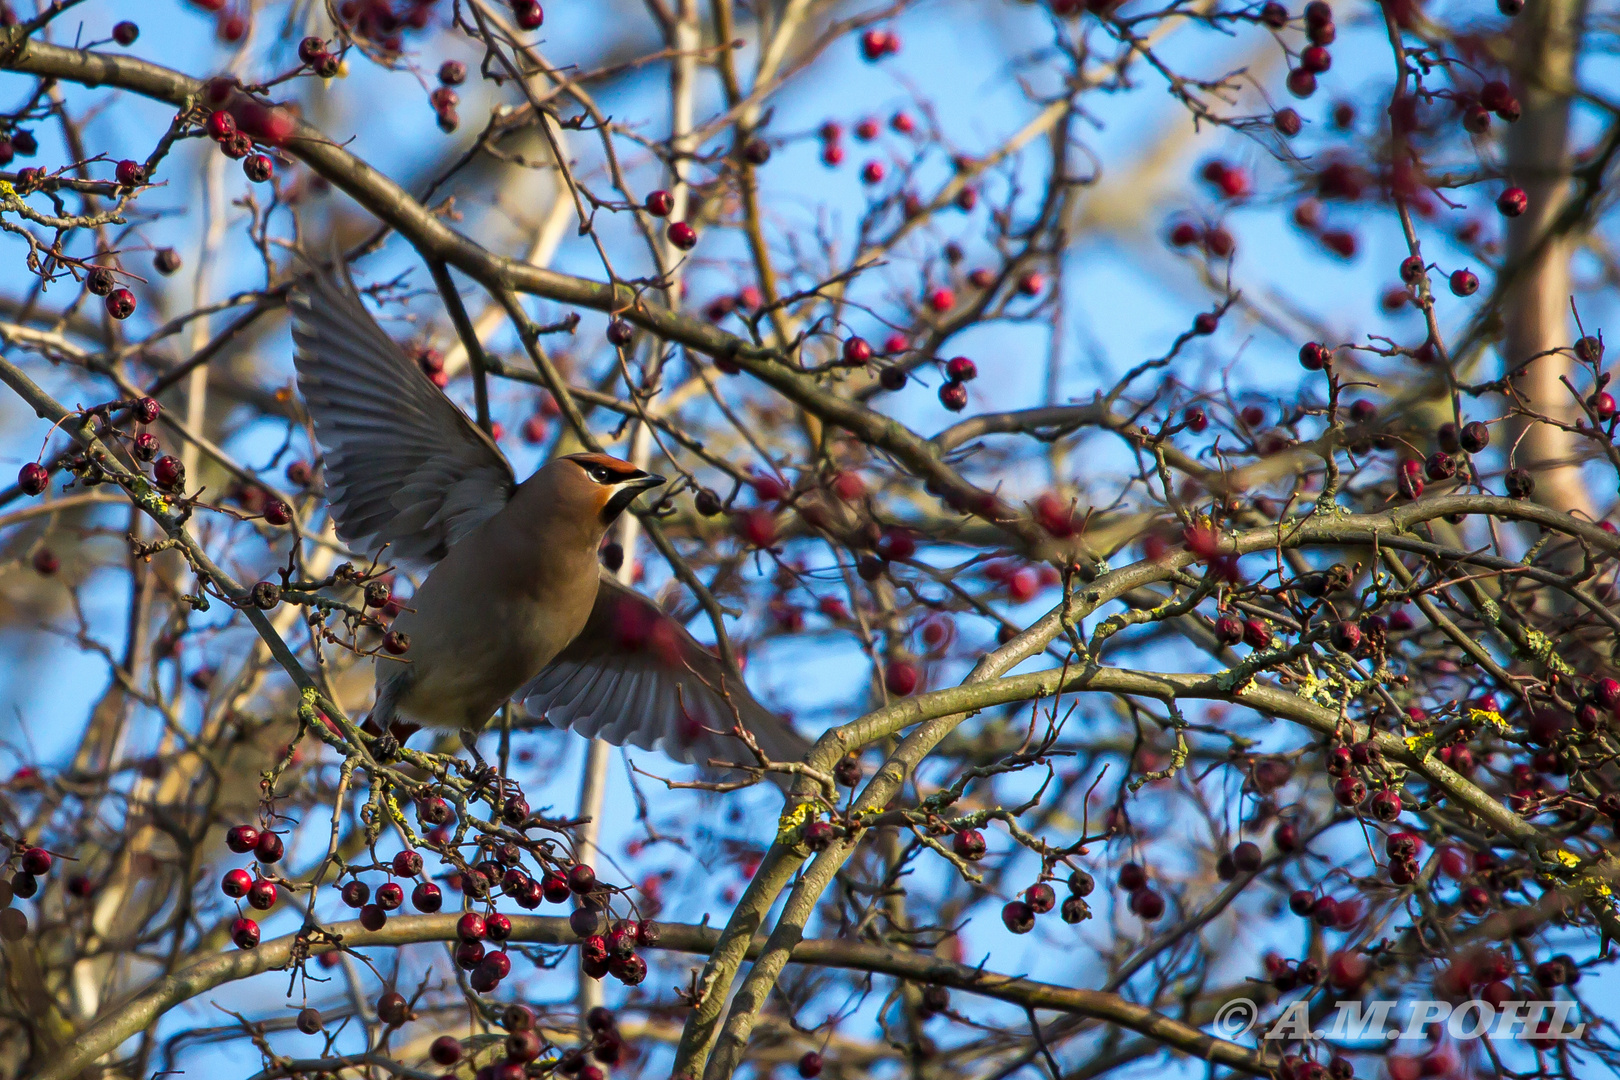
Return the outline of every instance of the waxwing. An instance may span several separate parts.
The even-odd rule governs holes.
[[[771,760],[798,760],[809,744],[750,695],[743,681],[652,601],[602,575],[597,553],[606,529],[640,495],[665,481],[606,454],[576,453],[553,459],[520,484],[496,443],[461,411],[377,324],[344,270],[307,272],[290,293],[298,382],[324,453],[327,492],[338,535],[355,550],[429,569],[426,578],[390,627],[409,638],[402,657],[378,654],[371,726],[385,731],[402,724],[478,730],[510,699],[532,717],[615,744],[658,749],[687,763],[754,760],[732,731],[740,719]]]

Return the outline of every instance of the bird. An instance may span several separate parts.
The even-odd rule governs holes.
[[[665,484],[664,479],[608,454],[587,452],[557,456],[520,483],[494,440],[441,391],[368,312],[341,258],[332,269],[305,265],[289,292],[297,383],[323,454],[327,495],[337,534],[351,549],[426,569],[426,577],[389,628],[408,644],[400,657],[378,651],[369,727],[384,732],[429,727],[459,729],[467,745],[508,700],[524,716],[616,745],[655,749],[687,764],[757,763],[736,727],[744,727],[770,761],[796,761],[806,754],[809,741],[752,696],[741,678],[652,600],[604,575],[597,553],[606,531],[639,496]]]

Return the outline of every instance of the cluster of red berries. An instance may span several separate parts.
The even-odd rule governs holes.
[[[15,156],[32,157],[38,152],[38,141],[30,130],[17,128],[11,131],[8,135],[0,136],[0,167],[9,164]],[[19,189],[27,186],[23,173],[35,174],[40,182],[46,173],[44,169],[19,169],[18,184]]]
[[[741,311],[752,313],[757,311],[764,303],[763,296],[758,288],[748,284],[735,293],[716,297],[705,306],[705,316],[710,322],[719,323],[734,312]]]
[[[1504,81],[1490,80],[1483,83],[1476,98],[1465,100],[1462,111],[1462,126],[1472,134],[1482,134],[1489,129],[1492,113],[1505,122],[1512,123],[1517,121],[1522,113],[1521,104]]]
[[[873,28],[865,31],[860,38],[860,47],[863,58],[870,62],[876,62],[887,56],[899,54],[901,45],[900,38],[893,30]]]
[[[227,0],[191,0],[194,6],[205,12],[217,14],[219,17],[216,29],[217,36],[226,43],[235,43],[241,41],[248,31],[248,20],[246,15],[240,11],[234,10],[227,11]]]
[[[1332,58],[1327,47],[1336,39],[1336,29],[1331,8],[1324,0],[1311,0],[1304,8],[1305,29],[1310,44],[1300,52],[1297,65],[1288,74],[1286,84],[1290,93],[1299,98],[1309,98],[1317,90],[1317,77],[1331,68]],[[1275,29],[1287,21],[1286,11],[1280,4],[1269,3],[1262,9],[1261,19]]]
[[[398,53],[403,47],[402,33],[406,31],[420,31],[428,26],[435,0],[404,0],[397,6],[389,0],[345,0],[338,8],[338,16],[358,36],[374,42],[385,52]]]
[[[220,109],[210,114],[204,126],[208,136],[217,143],[226,156],[243,162],[243,172],[251,182],[262,183],[270,180],[274,171],[273,161],[268,155],[254,152],[254,137],[238,126],[238,118],[233,112]],[[290,117],[275,122],[276,130],[286,127],[289,135],[291,126]],[[263,107],[253,103],[256,110],[263,111]]]
[[[1060,572],[1050,563],[1031,565],[1015,559],[998,559],[985,562],[981,571],[987,582],[998,585],[1013,603],[1022,604],[1031,600],[1043,590],[1057,586],[1062,580]],[[1078,529],[1081,517],[1072,500],[1066,500],[1052,493],[1045,493],[1035,502],[1034,513],[1036,521],[1052,535],[1061,539],[1074,534]]]
[[[548,393],[542,393],[537,401],[535,411],[526,418],[520,427],[520,438],[529,445],[539,445],[545,442],[550,433],[550,421],[561,415],[561,409],[555,399]]]
[[[267,830],[262,832],[252,825],[240,824],[226,831],[226,846],[237,854],[252,853],[259,866],[273,865],[281,860],[285,853],[284,843],[279,835]],[[278,899],[277,885],[256,870],[252,873],[240,867],[226,872],[221,883],[222,892],[233,899],[246,898],[251,908],[260,911],[269,911]],[[253,949],[261,942],[260,924],[251,917],[240,915],[230,925],[231,940],[241,949]]]
[[[1145,921],[1155,921],[1164,914],[1166,906],[1163,896],[1150,887],[1146,869],[1135,863],[1128,863],[1121,867],[1117,880],[1119,887],[1129,895],[1128,905],[1131,911]]]
[[[120,320],[127,319],[135,310],[137,305],[135,295],[128,289],[117,285],[113,270],[103,266],[90,267],[86,275],[86,288],[90,293],[104,298],[106,309],[111,317]],[[118,163],[120,183],[124,183],[126,172],[139,173],[140,169],[134,162],[127,161]],[[131,183],[139,183],[138,176]],[[127,171],[125,166],[133,167]]]
[[[1252,183],[1249,172],[1242,167],[1230,164],[1220,159],[1214,159],[1205,163],[1200,170],[1200,177],[1213,187],[1220,198],[1228,200],[1241,200],[1252,194]]]
[[[25,899],[35,896],[39,890],[39,879],[49,873],[54,863],[54,856],[42,847],[19,844],[13,850],[13,856],[17,858],[18,869],[12,876],[9,883],[12,896]]]
[[[1258,872],[1264,861],[1263,853],[1259,845],[1251,841],[1244,841],[1234,846],[1231,852],[1223,855],[1217,860],[1217,874],[1221,880],[1233,880],[1240,874],[1250,874]]]
[[[822,144],[821,160],[828,167],[835,168],[844,162],[845,152],[842,144],[843,126],[836,121],[828,120],[823,123],[817,131]]]
[[[676,221],[668,224],[665,231],[666,238],[673,246],[682,251],[687,251],[695,247],[697,240],[697,233],[691,225],[683,221]],[[644,201],[644,209],[654,217],[664,218],[674,211],[674,199],[670,192],[661,189],[650,192]]]
[[[636,947],[656,947],[660,937],[657,924],[650,921],[615,920],[604,935],[600,931],[603,918],[599,911],[588,907],[579,907],[570,915],[570,925],[580,937],[581,969],[588,976],[599,980],[609,974],[628,986],[639,985],[646,977],[648,970],[645,960],[636,953]]]
[[[430,103],[434,111],[439,128],[447,134],[455,131],[459,125],[459,114],[456,110],[460,102],[459,93],[453,88],[464,83],[467,74],[465,64],[455,60],[447,60],[439,67],[438,78],[440,85],[430,93]]]
[[[1057,904],[1055,889],[1047,881],[1040,881],[1026,889],[1021,898],[1010,901],[1003,906],[1001,917],[1007,929],[1016,934],[1025,934],[1033,930],[1037,916],[1051,911]],[[1092,912],[1084,898],[1094,890],[1096,884],[1090,874],[1082,870],[1075,870],[1068,879],[1069,894],[1061,904],[1060,915],[1065,923],[1076,924],[1089,918]],[[1143,918],[1156,918],[1163,912],[1163,900],[1150,892],[1159,905],[1157,913]]]
[[[966,357],[958,356],[947,361],[945,365],[946,382],[940,386],[938,393],[940,403],[947,409],[953,412],[959,412],[965,409],[968,403],[967,382],[976,378],[978,373],[974,362]]]
[[[1214,258],[1229,258],[1235,253],[1235,240],[1232,235],[1224,226],[1216,225],[1204,227],[1190,221],[1181,220],[1172,224],[1166,236],[1168,244],[1176,248],[1187,248],[1196,245]]]

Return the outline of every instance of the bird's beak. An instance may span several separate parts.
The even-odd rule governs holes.
[[[604,525],[610,524],[644,491],[661,486],[666,483],[665,478],[654,474],[644,474],[622,482],[601,510],[601,519]]]

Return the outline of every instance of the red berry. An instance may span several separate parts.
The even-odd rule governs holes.
[[[1132,893],[1129,903],[1131,910],[1145,921],[1155,921],[1164,914],[1166,905],[1162,895],[1149,888],[1144,888]]]
[[[485,936],[486,928],[486,922],[483,916],[476,912],[466,912],[459,919],[456,928],[459,937],[467,941],[475,941]]]
[[[1272,120],[1274,129],[1280,134],[1287,138],[1292,138],[1302,132],[1303,124],[1301,116],[1296,110],[1290,107],[1286,107],[1274,113]]]
[[[1004,905],[1002,912],[1002,921],[1009,931],[1015,934],[1025,934],[1034,929],[1036,914],[1029,904],[1020,900],[1013,900]]]
[[[273,163],[271,158],[263,154],[253,154],[243,160],[243,169],[246,176],[251,182],[258,183],[268,182],[273,174]]]
[[[869,343],[863,338],[857,336],[846,339],[841,350],[844,363],[854,366],[865,365],[872,357],[873,351]]]
[[[405,898],[402,886],[395,882],[388,882],[377,888],[375,902],[384,912],[398,909],[403,903]]]
[[[123,320],[128,318],[136,311],[137,303],[135,296],[129,289],[120,287],[114,290],[106,297],[105,303],[106,309],[111,317],[117,320]]]
[[[1496,201],[1497,208],[1503,216],[1512,218],[1522,215],[1528,207],[1528,198],[1526,192],[1521,188],[1516,186],[1505,189],[1498,197]]]
[[[861,38],[861,53],[868,62],[875,62],[890,53],[898,50],[898,39],[888,31],[873,28],[865,31]]]
[[[244,854],[253,850],[259,839],[259,831],[251,825],[237,825],[228,831],[226,837],[226,843],[230,850],[239,854]]]
[[[976,366],[971,359],[959,356],[951,359],[946,366],[946,374],[952,381],[963,382],[976,378],[977,374]]]
[[[928,298],[929,307],[937,313],[944,313],[949,311],[955,306],[956,300],[954,292],[950,289],[945,287],[940,287],[931,291]]]
[[[1055,890],[1048,884],[1043,882],[1033,885],[1025,891],[1024,897],[1025,901],[1036,914],[1043,914],[1052,910],[1056,903],[1056,897]]]
[[[869,161],[862,167],[862,179],[865,184],[878,184],[884,179],[886,171],[884,165],[877,161]]]
[[[238,917],[231,923],[230,932],[233,943],[239,948],[245,950],[253,949],[260,943],[261,931],[258,923],[252,919],[244,917]]]
[[[673,222],[666,228],[666,235],[672,245],[681,250],[691,250],[697,242],[697,235],[693,227],[685,222]]]
[[[250,906],[259,910],[268,910],[275,905],[277,897],[277,891],[275,883],[261,879],[254,882],[248,891],[247,898]]]
[[[656,217],[666,217],[672,212],[674,204],[673,196],[666,190],[655,190],[647,195],[644,204],[646,211]]]
[[[1141,865],[1134,863],[1127,863],[1121,867],[1118,877],[1118,884],[1124,891],[1133,893],[1145,887],[1147,883],[1147,877],[1145,869]]]
[[[459,1040],[449,1035],[443,1035],[436,1038],[430,1045],[429,1056],[437,1064],[443,1066],[450,1066],[455,1064],[462,1058],[463,1048]]]
[[[427,913],[432,913],[440,910],[443,902],[441,889],[436,885],[430,882],[424,882],[418,884],[413,890],[411,897],[412,903],[417,910]]]
[[[544,14],[541,4],[533,0],[519,0],[514,5],[514,19],[520,29],[527,30],[535,30],[542,26],[544,21]]]
[[[959,381],[951,380],[942,385],[938,393],[939,399],[943,406],[953,412],[959,412],[966,408],[968,401],[968,395],[965,385]]]
[[[254,848],[255,857],[262,863],[272,864],[280,860],[284,854],[284,843],[278,835],[270,832],[260,833]]]
[[[577,863],[568,870],[568,884],[571,891],[577,894],[589,893],[596,887],[597,879],[593,869],[589,864]]]
[[[363,907],[370,899],[370,888],[364,881],[352,880],[345,884],[340,894],[343,901],[347,906],[357,909]]]
[[[112,32],[113,40],[118,44],[125,47],[133,44],[139,37],[139,27],[135,22],[125,20],[114,25]]]
[[[892,695],[903,697],[915,692],[921,677],[915,664],[904,660],[893,660],[885,667],[884,678],[885,687]]]
[[[953,851],[957,856],[967,861],[977,861],[985,856],[987,847],[984,835],[978,829],[962,829],[954,834],[952,843]]]
[[[1200,242],[1203,237],[1203,231],[1191,222],[1177,222],[1171,229],[1168,235],[1168,240],[1171,245],[1177,247],[1185,247]]]
[[[17,485],[26,495],[38,495],[45,491],[49,483],[49,472],[40,464],[33,462],[24,464],[19,471]]]
[[[798,1074],[806,1080],[812,1080],[822,1072],[823,1066],[823,1060],[822,1055],[814,1051],[808,1051],[800,1059],[797,1066]]]
[[[1290,72],[1286,79],[1286,87],[1292,95],[1300,99],[1308,98],[1316,92],[1317,82],[1315,74],[1303,68],[1296,68]]]
[[[117,162],[115,172],[116,180],[119,185],[126,187],[132,187],[141,183],[144,179],[144,170],[141,164],[128,158]]]
[[[1479,282],[1477,276],[1469,269],[1460,269],[1455,271],[1450,275],[1449,282],[1450,288],[1454,295],[1461,297],[1467,297],[1472,295],[1478,290]]]
[[[485,958],[486,950],[481,942],[474,940],[464,940],[454,949],[454,958],[457,965],[465,970],[471,971],[479,966]]]
[[[228,871],[224,876],[221,883],[221,890],[227,897],[240,898],[246,896],[253,885],[253,878],[246,870],[239,868]]]
[[[410,1019],[409,1007],[404,996],[396,991],[388,991],[381,995],[376,1004],[376,1013],[379,1019],[391,1027],[400,1027]]]
[[[1299,363],[1307,370],[1315,371],[1324,369],[1331,361],[1332,353],[1325,344],[1317,342],[1308,342],[1299,349]]]
[[[1302,51],[1300,58],[1301,68],[1314,74],[1325,72],[1331,67],[1331,56],[1328,49],[1319,44],[1308,47]]]

